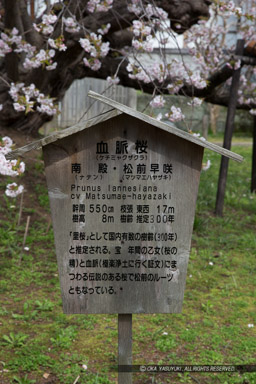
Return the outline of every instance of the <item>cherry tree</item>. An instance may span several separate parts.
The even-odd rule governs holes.
[[[148,71],[144,71],[136,59],[138,53],[152,51],[152,40],[159,31],[158,38],[164,51],[163,31],[167,31],[171,34],[175,31],[182,33],[202,18],[209,18],[209,0],[177,1],[156,0],[155,2],[138,0],[91,0],[87,1],[75,0],[48,5],[45,10],[37,19],[33,20],[29,14],[25,0],[0,0],[1,23],[0,56],[0,101],[1,107],[0,122],[2,126],[11,126],[15,129],[36,132],[44,122],[50,120],[57,111],[56,104],[63,96],[74,80],[86,77],[94,77],[106,79],[111,83],[117,83],[143,90],[152,94],[163,89],[168,92],[167,85],[172,83],[168,79],[169,71],[165,65],[155,65]]]
[[[61,99],[74,80],[86,77],[95,77],[109,80],[110,84],[120,84],[142,90],[155,96],[151,104],[152,109],[164,105],[164,94],[184,94],[193,97],[189,103],[193,107],[201,104],[200,98],[219,104],[227,105],[228,92],[219,92],[219,85],[232,76],[233,69],[242,64],[239,60],[230,59],[231,53],[225,49],[225,35],[228,29],[227,21],[231,12],[244,21],[239,27],[247,38],[253,38],[255,29],[246,22],[255,18],[255,8],[249,14],[245,13],[231,1],[227,2],[202,0],[179,1],[175,0],[150,1],[144,0],[98,0],[61,2],[50,5],[48,1],[44,12],[34,21],[28,13],[26,0],[0,0],[0,8],[2,13],[0,48],[0,102],[1,108],[0,125],[37,133],[43,122],[50,120],[57,111],[57,101]],[[171,37],[175,43],[174,32],[183,33],[190,28],[187,34],[187,44],[191,46],[191,53],[195,59],[196,67],[191,71],[182,60],[168,62],[165,55],[165,47]],[[254,86],[246,81],[252,77],[243,75],[242,81],[249,97],[241,89],[239,102],[241,107],[254,110],[254,98],[249,96],[254,93]],[[154,45],[153,41],[157,40],[161,51],[161,61],[145,66],[139,60],[139,53],[151,53]],[[184,118],[183,112],[173,106],[166,116],[173,122]],[[212,22],[208,23],[210,3],[212,8]],[[217,21],[220,13],[224,22]],[[223,62],[229,63],[223,68]]]

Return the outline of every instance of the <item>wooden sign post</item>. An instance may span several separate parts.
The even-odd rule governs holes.
[[[70,128],[42,140],[32,147],[42,145],[49,193],[64,312],[68,314],[113,314],[118,313],[119,365],[132,365],[132,313],[181,313],[198,188],[204,148],[208,148],[241,162],[241,157],[171,126],[165,124],[104,97],[91,92],[90,96],[98,99],[115,108],[102,116],[82,124]],[[119,384],[132,384],[132,373],[119,372]]]
[[[118,363],[119,367],[122,366],[132,366],[132,314],[119,314],[118,317]],[[122,372],[118,371],[118,384],[132,384],[132,372]]]

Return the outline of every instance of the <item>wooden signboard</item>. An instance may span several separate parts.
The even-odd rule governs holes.
[[[220,147],[197,138],[171,125],[167,125],[141,113],[91,91],[89,95],[113,107],[113,110],[95,118],[49,136],[13,152],[11,156],[16,156],[34,148],[43,147],[54,232],[64,313],[177,313],[181,312],[200,173],[204,147],[238,161],[242,161],[242,157]]]
[[[190,143],[130,116],[120,115],[115,118],[96,125],[88,129],[48,145],[43,148],[53,223],[63,302],[64,313],[176,313],[181,311],[197,193],[202,161],[203,148]]]
[[[88,128],[66,136],[44,146],[43,150],[53,223],[64,313],[177,313],[181,312],[197,194],[204,148],[207,144],[196,138],[175,128],[174,133],[163,123],[164,129],[159,129],[157,121],[103,97],[96,96],[109,104],[113,103],[126,113],[97,123]]]

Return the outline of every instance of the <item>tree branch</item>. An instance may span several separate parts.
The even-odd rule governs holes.
[[[179,91],[178,95],[182,95],[186,94],[187,96],[191,96],[205,98],[211,94],[216,88],[222,84],[232,76],[234,71],[231,67],[226,64],[224,64],[222,68],[217,72],[210,76],[207,80],[207,87],[203,88],[204,89],[195,88],[194,86],[186,85],[182,87]]]
[[[163,8],[168,14],[170,18],[171,22],[171,28],[176,32],[180,34],[185,32],[188,29],[194,24],[198,22],[200,19],[204,18],[208,19],[210,17],[209,10],[209,5],[213,2],[210,0],[171,0],[173,1],[165,0],[155,0],[155,4],[159,7]]]
[[[35,46],[39,49],[42,45],[43,43],[43,39],[38,32],[34,29],[33,24],[31,18],[28,13],[27,8],[26,2],[23,0],[19,0],[20,5],[20,9],[22,21],[24,27],[24,31],[26,32],[25,38],[30,44]]]
[[[63,3],[55,3],[51,8],[56,15],[68,17],[72,14],[76,15],[84,28],[80,33],[72,34],[65,32],[65,42],[68,48],[65,52],[56,52],[54,59],[58,63],[57,70],[47,71],[41,68],[27,71],[20,67],[20,80],[14,75],[18,74],[12,68],[12,62],[8,70],[8,74],[11,81],[19,80],[28,85],[34,83],[40,92],[60,100],[75,79],[94,77],[105,79],[109,76],[113,76],[118,71],[121,85],[138,89],[151,94],[156,90],[168,94],[167,85],[173,82],[171,78],[167,79],[163,85],[156,81],[146,84],[135,79],[131,79],[126,69],[128,62],[124,57],[118,55],[116,51],[120,51],[126,46],[130,46],[133,36],[129,28],[134,20],[138,19],[137,15],[128,11],[127,6],[127,0],[115,0],[112,8],[107,12],[88,13],[86,9],[87,0],[70,0],[66,3],[67,7],[63,14]],[[205,18],[209,17],[209,0],[153,0],[152,4],[162,8],[166,11],[172,21],[171,28],[181,33],[195,23],[202,17]],[[96,32],[103,24],[112,24],[109,33],[103,36],[103,41],[109,41],[112,49],[106,58],[101,58],[102,66],[96,73],[85,66],[82,59],[87,56],[79,43],[79,39],[87,33]],[[27,11],[25,0],[5,0],[8,8],[4,10],[8,13],[6,22],[13,26],[21,25],[19,30],[22,34],[24,26],[26,40],[31,44],[36,46],[38,50],[46,48],[46,39],[36,32],[32,25],[32,21]],[[228,66],[224,66],[219,72],[208,79],[208,86],[204,89],[200,89],[187,85],[180,90],[180,94],[184,94],[202,97],[207,101],[226,105],[228,90],[220,87],[234,72]],[[7,90],[2,94],[0,85],[0,103],[4,101],[4,107],[1,113],[0,123],[6,125],[13,124],[17,129],[32,130],[37,131],[42,123],[51,119],[49,116],[37,112],[25,114],[14,111],[11,99],[6,103]],[[56,39],[62,31],[62,24],[60,19],[52,36]],[[3,77],[7,79],[6,73],[7,67],[0,66]],[[181,24],[181,28],[178,28],[177,23]],[[15,67],[16,71],[18,67],[16,62]]]

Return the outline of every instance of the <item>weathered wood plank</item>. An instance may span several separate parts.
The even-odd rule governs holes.
[[[172,124],[166,124],[140,112],[130,108],[115,101],[107,98],[102,95],[96,93],[91,90],[87,95],[115,108],[129,115],[137,118],[143,121],[153,125],[165,131],[173,134],[183,139],[218,153],[231,159],[239,162],[243,161],[243,157],[228,150],[205,140],[202,140],[188,133],[177,128]]]

